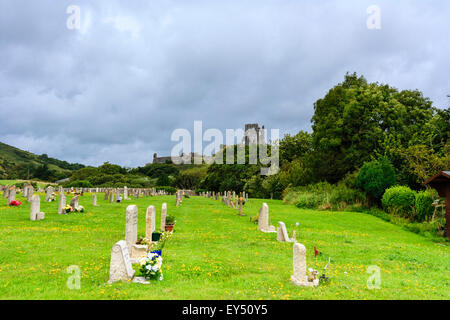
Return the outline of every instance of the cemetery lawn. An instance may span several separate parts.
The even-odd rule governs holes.
[[[175,196],[164,196],[135,199],[121,203],[110,203],[102,199],[104,194],[98,194],[98,207],[92,207],[92,197],[89,193],[79,198],[87,212],[64,215],[57,215],[57,202],[46,203],[41,193],[41,211],[45,212],[45,220],[29,221],[30,205],[20,195],[16,198],[24,204],[18,208],[6,206],[6,199],[0,197],[0,299],[263,299],[450,299],[450,254],[448,242],[437,243],[367,214],[350,212],[329,212],[299,209],[291,205],[285,205],[280,201],[250,199],[243,210],[247,217],[239,217],[236,211],[225,206],[219,201],[198,197],[185,198],[181,207],[175,207]],[[155,205],[158,230],[162,202],[167,202],[168,214],[175,214],[177,222],[174,234],[163,250],[163,266],[164,280],[146,285],[131,283],[108,284],[111,247],[125,236],[125,213],[127,205],[137,204],[139,212],[139,236],[145,234],[145,211],[148,205]],[[276,242],[276,234],[267,234],[257,231],[257,226],[249,221],[250,215],[256,215],[263,201],[269,204],[271,225],[277,226],[279,221],[285,221],[290,236],[296,222],[301,223],[297,239],[307,247],[307,265],[321,271],[331,256],[330,284],[316,288],[300,288],[289,283],[292,272],[292,244]],[[365,272],[370,265],[377,265],[381,271],[381,288],[369,290],[366,284],[369,274]],[[81,289],[71,291],[66,284],[70,277],[66,268],[75,264],[81,269]],[[322,254],[314,259],[314,245]]]

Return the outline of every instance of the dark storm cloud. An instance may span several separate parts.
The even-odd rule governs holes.
[[[255,122],[293,134],[301,129],[309,131],[314,102],[342,80],[347,71],[363,74],[368,80],[388,83],[400,89],[419,89],[432,99],[438,107],[448,106],[450,49],[448,39],[450,6],[447,1],[295,1],[74,1],[38,1],[2,1],[0,5],[0,141],[40,154],[45,153],[64,160],[97,165],[107,161],[129,166],[143,165],[151,161],[153,153],[168,154],[175,143],[170,141],[171,132],[177,128],[193,129],[193,120],[203,120],[203,128],[242,128],[245,123]],[[66,28],[67,6],[72,4],[81,7],[81,30],[70,30]],[[377,4],[381,9],[381,30],[367,30],[367,6]]]

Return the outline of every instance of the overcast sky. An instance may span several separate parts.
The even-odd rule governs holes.
[[[243,128],[245,123],[254,123],[280,129],[282,134],[310,130],[314,101],[324,96],[329,89],[343,80],[347,70],[363,75],[371,82],[387,83],[400,89],[419,89],[440,108],[448,107],[450,90],[450,1],[391,1],[365,1],[361,0],[319,1],[212,0],[198,1],[88,1],[36,0],[32,1],[0,0],[0,141],[37,154],[45,153],[59,159],[91,165],[99,165],[106,161],[126,166],[140,166],[152,161],[153,153],[168,155],[175,143],[169,139],[173,130],[184,127],[192,132],[194,120],[203,120],[203,130],[210,128],[226,129]],[[374,3],[381,9],[381,30],[367,29],[367,8]],[[65,12],[70,4],[80,7],[80,29],[68,29],[67,20],[71,15]]]

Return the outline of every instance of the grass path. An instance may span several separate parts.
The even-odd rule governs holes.
[[[321,270],[331,255],[331,284],[317,288],[301,288],[291,285],[289,279],[292,272],[292,244],[276,242],[276,234],[259,233],[255,224],[249,222],[249,216],[257,214],[263,200],[252,199],[244,207],[247,217],[237,217],[237,211],[227,207],[219,201],[197,197],[185,198],[181,207],[175,208],[175,196],[166,196],[136,199],[122,203],[110,203],[103,200],[103,195],[98,195],[99,207],[91,207],[91,195],[85,194],[79,202],[88,212],[68,215],[57,215],[57,202],[45,203],[41,194],[41,210],[46,213],[45,220],[33,222],[29,220],[29,205],[22,197],[18,197],[24,204],[19,208],[7,208],[6,199],[0,198],[0,299],[450,299],[450,256],[448,246],[440,245],[369,215],[357,213],[302,210],[275,200],[264,200],[269,204],[271,223],[276,226],[278,221],[284,221],[290,234],[296,222],[300,223],[299,241],[307,246],[307,265]],[[167,202],[169,214],[175,214],[177,219],[176,232],[163,251],[164,282],[153,282],[148,286],[130,283],[105,284],[108,280],[110,252],[114,243],[124,238],[126,205],[137,204],[139,211],[139,235],[145,234],[145,210],[148,205],[155,205],[158,230],[162,202]],[[381,268],[381,290],[369,290],[365,284],[369,275],[366,271],[371,264]],[[81,290],[71,290],[65,285],[70,276],[66,271],[70,265],[79,265],[81,272]],[[323,253],[318,258],[314,258],[313,245]]]

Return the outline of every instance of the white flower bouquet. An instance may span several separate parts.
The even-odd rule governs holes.
[[[162,257],[156,253],[155,253],[149,252],[151,253],[148,253],[147,257],[142,258],[139,260],[140,266],[140,271],[143,276],[147,279],[156,279],[160,281],[163,280],[162,265]]]

